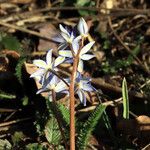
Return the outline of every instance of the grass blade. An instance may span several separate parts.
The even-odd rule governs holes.
[[[124,77],[122,84],[122,90],[123,104],[123,118],[128,119],[129,119],[129,103],[128,92],[126,79]]]

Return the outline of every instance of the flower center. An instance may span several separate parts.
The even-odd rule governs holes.
[[[55,90],[55,86],[56,88],[55,84],[52,84],[51,87],[52,90]]]
[[[78,82],[77,85],[78,89],[82,89],[83,85],[81,82]]]

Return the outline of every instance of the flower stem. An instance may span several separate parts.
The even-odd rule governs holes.
[[[79,59],[79,55],[82,48],[84,44],[84,38],[82,38],[80,50],[79,48],[77,55],[75,57],[74,55],[73,68],[71,76],[71,80],[69,89],[70,97],[70,150],[75,150],[75,96],[74,98],[75,93],[74,92],[75,82],[77,71]],[[70,48],[72,49],[71,45]]]
[[[76,75],[76,72],[78,64],[78,58],[76,57],[74,58],[73,69],[71,77],[71,81],[69,90],[70,94],[70,150],[75,150],[75,104],[74,91],[74,87]]]

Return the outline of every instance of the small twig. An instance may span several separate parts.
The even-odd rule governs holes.
[[[136,118],[139,117],[131,111],[129,111],[129,114]]]
[[[8,126],[14,124],[19,123],[25,121],[33,119],[31,118],[22,118],[24,119],[19,119],[7,122],[1,123],[0,122],[0,127]]]
[[[103,105],[108,106],[112,105],[110,106],[114,106],[118,104],[122,103],[122,98],[121,98],[114,100],[105,102],[100,104],[102,104]],[[78,111],[77,113],[82,112],[88,112],[94,110],[99,104],[98,102],[96,105],[87,107],[79,110]]]
[[[19,110],[13,109],[1,108],[0,109],[0,113],[13,112],[17,111]]]
[[[29,11],[21,13],[20,11],[20,13],[16,15],[17,14],[12,14],[10,17],[10,14],[3,19],[0,20],[5,22],[12,21],[16,21],[20,19],[28,18],[28,16],[34,15],[39,13],[51,11],[64,11],[81,10],[85,10],[98,12],[101,16],[109,16],[106,14],[104,14],[100,12],[102,9],[105,10],[109,10],[110,12],[110,14],[108,15],[115,16],[127,16],[139,14],[143,14],[148,15],[150,12],[150,10],[148,9],[135,9],[119,8],[115,8],[109,9],[105,7],[98,7],[99,0],[97,2],[97,6],[95,7],[63,7],[65,6],[61,7],[48,7],[40,9],[37,9],[33,11]],[[96,18],[98,17],[96,16],[94,17]],[[93,19],[94,16],[92,16]]]
[[[36,13],[50,11],[67,11],[78,10],[82,10],[95,11],[100,12],[101,8],[102,9],[113,11],[116,11],[117,13],[119,12],[123,12],[124,14],[127,13],[137,14],[138,13],[145,14],[149,14],[150,10],[148,9],[131,9],[125,8],[127,9],[119,8],[114,8],[110,9],[105,7],[68,7],[70,6],[66,7],[62,6],[64,7],[49,7],[34,11],[30,12],[31,13],[33,14]]]
[[[145,67],[139,59],[139,58],[134,55],[129,47],[126,45],[124,43],[121,39],[117,34],[113,28],[111,19],[112,18],[108,17],[108,22],[111,29],[113,33],[116,38],[121,44],[130,55],[132,55],[132,57],[136,60],[139,65],[146,73],[150,75],[150,71]]]
[[[145,87],[146,85],[150,84],[150,79],[147,81],[138,88],[141,89]]]
[[[17,110],[13,112],[4,119],[4,121],[6,121],[10,119],[17,111]]]
[[[7,23],[0,21],[0,25],[10,28],[12,28],[23,32],[31,34],[35,36],[37,36],[43,39],[51,41],[55,41],[51,38],[47,37],[46,36],[41,34],[38,32],[32,30],[26,29],[22,27],[17,26],[9,23]]]
[[[148,150],[150,147],[150,143],[143,148],[141,149],[144,150]]]

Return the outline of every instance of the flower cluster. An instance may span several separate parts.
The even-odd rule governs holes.
[[[63,79],[57,74],[58,68],[59,65],[65,62],[66,63],[74,63],[74,58],[78,56],[78,62],[77,73],[75,82],[75,94],[77,94],[80,100],[84,105],[85,107],[86,103],[86,96],[85,92],[90,92],[96,90],[92,86],[89,78],[86,78],[82,75],[84,67],[83,61],[92,59],[95,56],[92,54],[87,54],[95,43],[95,41],[90,42],[84,45],[85,41],[85,40],[88,36],[88,27],[84,19],[82,18],[81,17],[77,26],[77,30],[75,34],[75,29],[72,30],[72,31],[64,27],[60,24],[59,26],[60,30],[61,31],[59,36],[53,39],[58,42],[59,42],[58,53],[59,55],[55,60],[52,56],[52,49],[50,49],[47,53],[46,57],[46,61],[40,60],[41,59],[35,60],[34,59],[33,64],[37,66],[39,68],[36,72],[31,75],[31,78],[35,78],[39,80],[39,82],[42,86],[42,88],[38,90],[37,94],[41,93],[42,92],[49,92],[50,98],[53,90],[56,93],[60,93],[60,92],[69,94],[68,90],[69,88],[70,83],[70,79]]]

